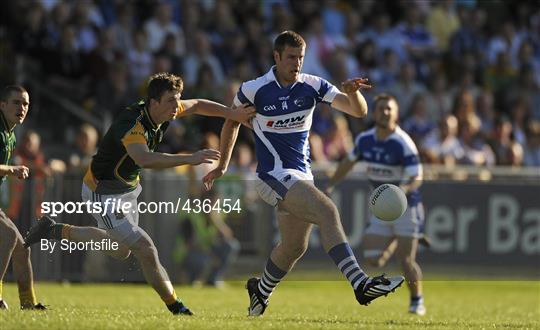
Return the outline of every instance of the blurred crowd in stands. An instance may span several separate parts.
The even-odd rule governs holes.
[[[62,159],[68,169],[86,165],[105,127],[91,126],[84,118],[95,118],[97,123],[106,123],[125,107],[144,95],[146,78],[154,72],[168,71],[182,76],[186,85],[182,98],[204,98],[230,104],[242,81],[250,80],[268,71],[272,64],[272,41],[277,33],[289,29],[299,32],[308,41],[303,72],[321,76],[336,85],[350,77],[368,77],[374,88],[364,94],[370,102],[375,93],[386,92],[397,96],[400,106],[401,127],[413,136],[425,163],[478,165],[540,166],[540,4],[536,1],[481,1],[477,0],[407,1],[350,0],[346,1],[228,0],[136,0],[26,0],[2,2],[0,25],[0,82],[4,85],[15,82],[24,84],[30,90],[31,110],[23,130],[33,129],[24,136],[30,141],[41,135],[47,141],[42,148],[48,158]],[[314,162],[322,163],[341,159],[352,148],[354,136],[371,125],[371,120],[346,117],[321,104],[315,113],[311,139],[311,155]],[[160,150],[170,152],[191,151],[199,148],[208,135],[219,135],[222,121],[200,117],[177,120],[169,129]],[[251,168],[254,161],[252,135],[244,129],[235,158],[239,168]],[[20,153],[29,153],[28,143],[19,143]],[[52,168],[62,169],[56,162]],[[81,109],[68,112],[69,107]]]

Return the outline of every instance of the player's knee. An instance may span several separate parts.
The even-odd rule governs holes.
[[[144,249],[143,249],[136,252],[135,255],[140,262],[151,263],[153,263],[158,264],[157,251],[155,247],[149,247]]]
[[[18,231],[14,234],[16,234],[15,242],[12,254],[13,258],[15,262],[28,262],[30,259],[31,249],[29,248],[25,248],[24,245],[24,240]]]
[[[133,251],[135,255],[139,260],[142,259],[146,261],[153,261],[157,260],[157,250],[153,242],[145,237],[143,237],[137,241],[132,248]]]
[[[17,229],[10,226],[9,226],[2,228],[1,232],[2,236],[0,240],[0,245],[4,248],[13,249],[17,241]]]
[[[339,222],[339,212],[336,206],[332,203],[323,203],[319,209],[316,213],[316,217],[320,218],[319,219],[319,222],[328,222],[332,223]]]
[[[115,259],[120,260],[124,260],[128,259],[131,254],[131,251],[128,249],[120,248],[117,250],[112,254],[111,254]]]
[[[339,212],[337,206],[333,203],[329,203],[328,207],[327,205],[329,218],[330,218],[334,221],[339,221]]]
[[[141,236],[136,242],[130,245],[131,250],[135,252],[139,251],[140,250],[145,250],[153,246],[154,246],[152,240],[145,236]]]
[[[24,248],[22,244],[17,244],[16,242],[15,248],[13,251],[13,257],[15,262],[15,260],[19,261],[23,261],[25,262],[30,259],[31,251],[31,249],[29,248]]]

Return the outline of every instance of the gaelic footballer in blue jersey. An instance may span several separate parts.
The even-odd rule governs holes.
[[[371,300],[395,290],[403,281],[402,277],[388,278],[380,277],[370,278],[359,266],[345,237],[337,208],[332,201],[313,185],[313,177],[311,172],[308,139],[314,110],[317,103],[327,103],[338,110],[356,117],[364,117],[367,113],[367,104],[359,89],[369,88],[366,78],[352,79],[342,82],[341,91],[324,79],[312,75],[301,73],[306,44],[301,36],[291,31],[285,31],[278,35],[274,43],[273,56],[276,64],[265,75],[242,84],[234,100],[234,105],[249,104],[255,106],[256,115],[251,124],[255,137],[258,162],[256,189],[263,200],[278,209],[278,224],[282,241],[273,249],[261,278],[248,279],[247,287],[250,300],[249,315],[256,316],[263,314],[271,294],[276,286],[290,270],[307,249],[308,240],[313,224],[318,225],[321,233],[324,248],[352,285],[359,304],[367,305]],[[239,125],[227,120],[222,130],[220,151],[222,155],[218,167],[204,177],[205,186],[210,189],[214,180],[226,171],[237,135]]]
[[[408,201],[408,207],[403,216],[393,222],[381,221],[373,216],[370,220],[363,237],[364,254],[367,261],[376,266],[382,267],[394,252],[401,263],[411,294],[410,312],[420,315],[424,315],[426,311],[423,303],[421,279],[422,275],[420,268],[415,259],[417,250],[418,240],[423,235],[424,215],[424,210],[418,189],[422,182],[422,166],[419,161],[418,151],[410,136],[397,125],[398,117],[398,105],[395,97],[385,94],[376,96],[374,115],[375,127],[356,136],[354,149],[350,152],[349,157],[340,163],[337,170],[331,178],[327,190],[328,194],[334,185],[344,178],[358,160],[367,163],[367,176],[373,188],[385,183],[391,183],[399,186],[405,191]]]

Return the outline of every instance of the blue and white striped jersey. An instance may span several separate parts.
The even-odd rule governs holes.
[[[384,183],[389,183],[397,185],[408,182],[414,177],[419,177],[415,180],[422,180],[423,170],[419,158],[418,150],[413,141],[408,134],[398,126],[395,131],[384,140],[378,140],[375,133],[375,127],[359,134],[355,140],[355,146],[349,155],[349,159],[353,161],[364,161],[367,166],[367,175],[371,184],[374,188]],[[417,204],[421,201],[420,191],[416,190],[407,195],[409,205],[413,206]]]
[[[274,74],[274,66],[268,73],[254,80],[248,81],[242,84],[234,100],[235,107],[247,103],[255,106],[257,114],[252,122],[256,141],[256,153],[258,161],[257,173],[266,173],[282,169],[295,169],[306,173],[310,173],[309,131],[311,127],[314,108],[318,102],[332,103],[339,90],[327,81],[319,77],[307,74],[300,74],[297,82],[287,87],[281,87]]]

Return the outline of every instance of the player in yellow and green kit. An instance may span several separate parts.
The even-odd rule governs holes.
[[[145,99],[125,109],[115,120],[105,135],[83,180],[82,197],[84,203],[100,204],[104,212],[92,213],[99,227],[78,227],[55,222],[47,217],[42,217],[38,224],[31,228],[25,239],[27,246],[36,243],[43,239],[66,239],[79,242],[101,241],[105,239],[110,239],[118,243],[119,249],[107,251],[112,257],[125,260],[132,252],[139,261],[145,278],[158,294],[173,314],[192,315],[191,311],[178,299],[166,271],[159,261],[157,250],[153,241],[145,231],[138,226],[139,218],[137,206],[137,198],[142,189],[139,183],[139,174],[142,168],[168,168],[186,164],[197,165],[219,159],[220,155],[218,151],[209,149],[201,150],[192,154],[170,154],[153,152],[156,145],[160,143],[170,121],[191,114],[197,114],[209,116],[218,116],[240,122],[246,122],[254,116],[255,111],[253,107],[242,106],[234,111],[227,107],[211,101],[198,99],[192,100],[180,100],[183,87],[182,78],[166,73],[160,73],[151,77],[148,86],[148,95]],[[132,207],[127,213],[113,211],[110,203],[115,200]]]
[[[22,309],[47,309],[41,303],[37,303],[34,291],[33,282],[33,274],[30,257],[30,249],[25,248],[23,239],[14,223],[0,209],[0,309],[7,309],[8,305],[2,298],[2,281],[11,257],[13,261],[13,269],[16,281],[18,286],[20,303]],[[9,165],[11,156],[15,147],[16,141],[14,131],[15,126],[22,124],[28,111],[29,105],[29,94],[23,87],[14,85],[5,87],[0,93],[0,184],[5,181],[6,176],[13,176],[22,179],[26,179],[29,174],[29,169],[25,166],[15,166]]]

